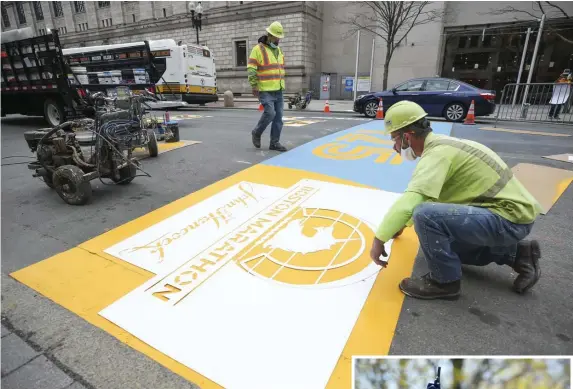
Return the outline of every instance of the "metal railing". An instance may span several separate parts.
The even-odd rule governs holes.
[[[569,83],[513,83],[505,85],[502,91],[501,100],[497,105],[495,114],[496,120],[496,126],[498,121],[508,121],[539,122],[557,124],[573,125],[573,86]]]

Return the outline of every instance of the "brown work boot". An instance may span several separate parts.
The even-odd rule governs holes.
[[[461,282],[460,280],[444,284],[441,284],[431,279],[431,274],[429,273],[419,278],[405,278],[399,285],[400,290],[405,294],[411,297],[428,300],[433,299],[451,299],[451,300],[459,298],[461,291]]]
[[[518,243],[517,253],[513,267],[513,268],[518,274],[518,275],[513,284],[513,289],[518,293],[523,294],[537,283],[541,274],[539,263],[539,258],[541,257],[539,243],[535,239],[530,241],[522,241]]]

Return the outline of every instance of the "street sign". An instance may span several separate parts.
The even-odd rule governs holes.
[[[353,92],[353,82],[354,82],[353,78],[346,78],[345,81],[345,91],[351,92],[352,90]]]

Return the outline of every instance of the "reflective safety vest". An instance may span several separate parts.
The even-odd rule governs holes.
[[[257,74],[259,91],[276,91],[285,90],[285,81],[284,58],[282,50],[278,47],[278,57],[276,57],[271,48],[261,43],[254,47],[249,58],[247,67],[256,70]]]

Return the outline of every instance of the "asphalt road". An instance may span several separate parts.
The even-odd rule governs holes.
[[[139,177],[129,186],[106,186],[93,180],[94,193],[91,205],[80,207],[68,206],[38,179],[32,177],[26,165],[8,165],[28,160],[24,158],[4,158],[8,156],[31,156],[23,137],[23,131],[46,126],[38,118],[10,117],[2,119],[2,322],[35,347],[40,349],[64,371],[86,387],[107,389],[133,387],[174,388],[193,387],[181,378],[97,328],[12,279],[7,274],[61,252],[272,156],[277,152],[268,152],[268,131],[263,138],[263,148],[257,151],[250,142],[250,131],[260,114],[256,111],[238,110],[192,110],[185,113],[204,116],[180,122],[181,138],[203,142],[167,153],[155,160],[144,159],[143,167],[152,177]],[[492,265],[485,268],[468,268],[464,270],[463,297],[455,302],[436,301],[428,302],[406,298],[391,349],[395,355],[495,355],[542,354],[573,355],[573,293],[570,288],[573,277],[573,253],[570,248],[573,237],[573,184],[548,214],[540,218],[531,234],[542,243],[542,278],[530,294],[518,296],[509,289],[515,276],[510,269]],[[541,158],[545,155],[573,152],[573,137],[556,137],[485,131],[480,131],[478,126],[455,125],[453,135],[479,141],[494,149],[512,166],[523,161],[573,170],[573,165]],[[282,142],[291,148],[319,137],[357,125],[362,121],[361,116],[332,114],[330,119],[300,127],[284,127]],[[573,134],[573,128],[518,124],[502,127]],[[414,273],[423,273],[426,268],[422,257],[418,257]],[[323,114],[297,112],[296,116],[319,117]]]

